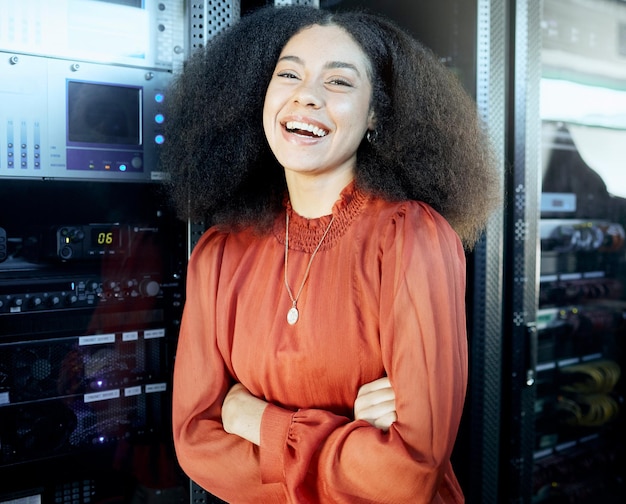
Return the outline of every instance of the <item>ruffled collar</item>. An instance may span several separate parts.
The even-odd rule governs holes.
[[[321,246],[320,251],[332,248],[345,233],[351,224],[362,211],[368,198],[366,194],[356,188],[354,180],[342,190],[340,197],[334,205],[331,214],[317,218],[309,219],[301,216],[294,211],[287,197],[284,205],[289,217],[289,249],[312,253],[318,245],[333,216],[335,218],[329,231]],[[276,219],[273,230],[274,234],[279,242],[284,245],[285,241],[285,213]]]

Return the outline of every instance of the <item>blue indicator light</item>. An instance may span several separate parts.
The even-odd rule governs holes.
[[[123,172],[127,170],[127,166],[126,164],[122,164],[119,166],[119,170]]]
[[[155,101],[158,103],[162,103],[164,100],[164,95],[161,93],[157,93],[155,96]]]
[[[159,124],[162,124],[164,121],[164,115],[160,113],[155,115],[155,122]]]
[[[163,135],[160,134],[155,136],[155,143],[160,145],[164,143],[165,140]]]

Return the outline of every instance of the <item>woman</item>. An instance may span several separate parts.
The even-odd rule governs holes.
[[[449,72],[424,48],[388,21],[363,13],[331,14],[307,7],[265,8],[247,16],[191,59],[170,93],[168,141],[163,160],[171,173],[171,187],[182,216],[209,218],[214,225],[198,241],[188,267],[188,289],[175,366],[173,417],[174,437],[180,464],[192,479],[213,494],[231,503],[357,503],[463,502],[463,496],[449,461],[462,411],[467,379],[464,245],[471,248],[497,200],[496,173],[472,103]]]

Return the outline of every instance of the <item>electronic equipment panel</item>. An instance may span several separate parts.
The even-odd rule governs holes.
[[[106,65],[0,52],[0,69],[3,76],[0,80],[0,178],[20,178],[135,181],[158,181],[162,178],[158,168],[158,147],[165,141],[162,131],[165,118],[162,108],[166,97],[166,87],[172,76],[170,72],[150,71],[140,68]]]
[[[0,49],[17,54],[26,54],[80,61],[173,71],[183,60],[184,54],[183,44],[185,8],[182,0],[0,0]]]
[[[64,485],[81,486],[79,502],[95,502],[118,498],[130,485],[159,488],[180,486],[170,435],[171,370],[182,310],[186,254],[185,225],[171,214],[157,185],[74,181],[3,180],[0,184],[0,243],[3,247],[0,259],[0,482],[0,502],[30,492],[46,502],[63,502]],[[148,454],[167,472],[152,482],[152,474],[137,475],[145,464],[136,462],[139,454]],[[33,199],[41,211],[33,209]]]
[[[37,0],[0,0],[0,167],[0,178],[55,179],[121,181],[160,181],[163,175],[158,166],[158,148],[164,141],[163,128],[166,118],[163,111],[167,85],[183,63],[185,55],[185,9],[183,0],[60,0],[56,2]]]

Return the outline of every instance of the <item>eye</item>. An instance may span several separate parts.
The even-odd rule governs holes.
[[[344,78],[338,77],[333,77],[327,81],[329,85],[330,84],[333,85],[349,87],[353,87],[353,84],[348,80]]]
[[[296,73],[291,71],[280,71],[276,74],[278,78],[279,77],[290,79],[297,79],[298,77]]]

